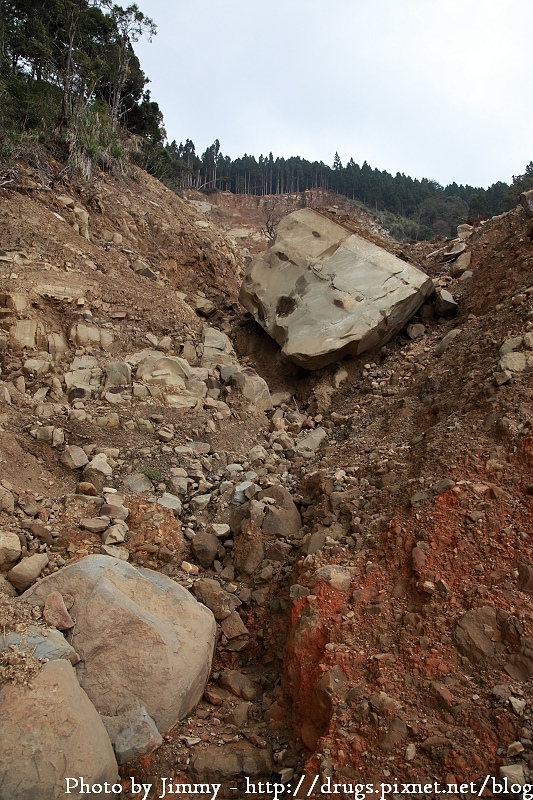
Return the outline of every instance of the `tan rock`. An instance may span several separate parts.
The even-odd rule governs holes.
[[[47,577],[25,594],[25,599],[32,604],[43,605],[49,593],[55,590],[75,597],[71,612],[77,623],[71,641],[81,658],[78,675],[81,684],[100,713],[114,717],[122,706],[144,706],[163,735],[192,710],[202,695],[210,670],[215,640],[216,624],[211,612],[195,600],[190,593],[164,575],[145,569],[136,569],[124,561],[103,555],[86,557]]]
[[[66,779],[82,775],[89,784],[106,783],[117,784],[118,770],[111,743],[100,716],[79,684],[73,667],[67,660],[52,660],[44,665],[30,686],[6,684],[0,688],[0,711],[2,718],[0,729],[0,769],[2,797],[17,800],[34,800],[39,797],[49,800],[61,800],[65,797]],[[69,797],[78,799],[86,796],[79,792],[80,787],[71,782]],[[105,797],[115,796],[110,792],[98,795]]]
[[[37,553],[24,559],[14,566],[7,574],[7,578],[16,589],[20,591],[24,591],[37,579],[44,568],[48,563],[49,559],[47,553]]]
[[[20,540],[16,533],[8,531],[0,531],[0,566],[10,564],[14,564],[21,558],[21,545]]]

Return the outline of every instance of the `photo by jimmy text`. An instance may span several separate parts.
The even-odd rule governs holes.
[[[262,780],[252,780],[248,777],[244,778],[245,784],[241,786],[228,786],[224,788],[237,798],[243,795],[252,799],[254,795],[267,796],[275,800],[292,797],[304,798],[331,797],[349,797],[355,800],[367,800],[373,795],[379,800],[387,800],[392,797],[403,794],[415,797],[425,795],[473,796],[482,797],[486,789],[496,797],[520,796],[521,800],[533,800],[533,784],[512,783],[507,777],[499,779],[489,775],[475,782],[441,783],[437,781],[405,783],[397,781],[376,783],[337,782],[330,777],[324,778],[301,775],[295,782],[280,783]],[[160,785],[152,793],[153,783],[143,783],[131,777],[124,783],[90,783],[81,777],[65,779],[65,795],[80,795],[123,796],[124,791],[135,795],[137,800],[173,798],[197,796],[207,800],[216,800],[222,787],[222,783],[181,783],[169,778],[160,778]],[[228,796],[224,791],[220,796]]]

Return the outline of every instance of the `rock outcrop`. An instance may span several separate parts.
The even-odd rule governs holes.
[[[243,306],[252,313],[259,324],[281,345],[283,353],[292,361],[308,369],[318,369],[349,354],[356,355],[385,344],[400,330],[433,291],[433,283],[427,275],[374,244],[354,234],[311,209],[304,209],[289,215],[279,223],[273,245],[250,264],[241,287],[239,299]]]

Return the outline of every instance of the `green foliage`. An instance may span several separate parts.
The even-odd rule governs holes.
[[[159,483],[162,479],[161,471],[157,468],[150,466],[146,466],[142,469],[142,473],[150,480],[155,483]]]
[[[513,209],[518,204],[521,193],[533,189],[533,161],[526,166],[524,174],[512,177],[512,184],[501,197],[500,202],[500,209],[502,212]]]
[[[401,240],[427,239],[436,236],[455,236],[457,225],[469,220],[483,219],[501,211],[500,204],[508,187],[504,184],[495,184],[487,189],[465,186],[454,183],[444,187],[429,179],[415,180],[401,173],[394,175],[371,167],[366,161],[360,166],[350,159],[344,167],[337,152],[332,167],[320,162],[310,162],[299,157],[274,158],[272,153],[258,158],[246,154],[234,160],[223,156],[218,139],[200,156],[196,154],[194,143],[188,138],[184,144],[173,142],[165,148],[175,167],[172,178],[173,186],[210,191],[218,190],[259,195],[302,192],[311,189],[327,189],[335,191],[364,206],[370,212],[385,220],[384,226]]]
[[[163,142],[165,135],[159,108],[144,91],[147,81],[132,46],[142,35],[152,36],[155,32],[154,23],[134,4],[123,8],[107,0],[0,0],[0,147],[5,154],[14,147],[17,138],[35,134],[39,140],[54,146],[58,143],[67,148],[70,166],[89,178],[95,163],[113,170],[121,170],[132,146],[124,135],[128,129],[152,142]]]

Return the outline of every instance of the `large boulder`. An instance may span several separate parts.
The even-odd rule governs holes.
[[[84,796],[80,791],[80,784],[66,783],[67,778],[82,776],[88,785],[118,785],[118,769],[110,739],[99,715],[78,682],[74,668],[68,661],[61,659],[46,662],[29,687],[23,685],[5,684],[0,691],[0,710],[2,721],[0,728],[0,800],[34,800],[39,797],[54,800],[65,797],[67,786],[71,787],[70,797],[75,799]],[[100,796],[111,797],[117,794],[103,791]]]
[[[275,240],[270,248],[255,258],[249,266],[240,291],[240,302],[281,346],[284,354],[292,361],[308,369],[318,369],[349,354],[355,355],[384,344],[401,329],[434,290],[432,280],[418,269],[311,209],[303,209],[286,216],[278,225]]]
[[[168,577],[148,569],[138,569],[117,558],[95,555],[86,557],[45,578],[25,593],[24,598],[31,604],[43,605],[49,593],[56,590],[75,599],[70,612],[77,623],[72,636],[72,645],[81,658],[77,673],[81,685],[101,715],[112,717],[121,714],[125,708],[145,708],[163,735],[192,710],[201,697],[210,671],[215,641],[216,625],[212,612],[196,601],[191,594]]]

